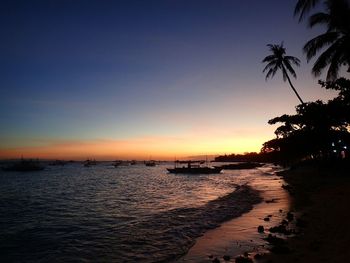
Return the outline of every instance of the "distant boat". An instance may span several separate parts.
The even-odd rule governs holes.
[[[92,160],[88,159],[85,161],[84,160],[84,164],[83,162],[84,167],[89,167],[93,165],[97,165],[97,164],[96,160]]]
[[[252,169],[263,166],[263,164],[254,162],[240,162],[238,163],[230,164],[219,166],[214,166],[227,170],[235,170],[248,169]]]
[[[44,170],[45,167],[41,165],[40,164],[38,160],[29,160],[21,159],[20,161],[9,165],[2,168],[5,171],[17,171],[24,172],[35,171],[39,171]]]
[[[191,174],[217,174],[221,172],[222,170],[222,168],[214,167],[189,167],[191,168],[185,167],[177,167],[173,168],[167,168],[167,169],[170,173],[174,173]]]
[[[113,165],[116,169],[117,167],[122,166],[129,166],[130,165],[129,162],[122,161],[120,160],[116,160]]]
[[[63,166],[68,163],[67,162],[67,161],[60,160],[56,160],[49,163],[50,166]]]
[[[189,161],[187,162],[187,166],[179,167],[176,166],[177,163],[183,163],[185,162],[177,161],[175,163],[175,167],[173,168],[167,168],[168,172],[172,173],[193,174],[217,174],[221,172],[222,170],[222,168],[221,167],[217,167],[201,166],[200,165],[203,162]],[[195,163],[199,163],[199,165],[195,165],[192,164]]]
[[[150,161],[145,162],[145,165],[151,167],[152,167],[156,166],[156,162],[152,160]]]

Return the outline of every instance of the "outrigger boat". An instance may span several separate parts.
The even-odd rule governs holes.
[[[219,167],[214,167],[204,166],[200,166],[200,164],[204,162],[200,161],[175,161],[175,167],[173,168],[167,168],[167,169],[169,173],[173,173],[192,174],[217,174],[221,172],[223,168]],[[187,166],[177,167],[177,163],[187,163]],[[194,163],[200,163],[198,164],[192,164]]]

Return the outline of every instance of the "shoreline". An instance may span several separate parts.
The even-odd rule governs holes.
[[[262,239],[263,234],[257,232],[257,226],[262,224],[268,228],[274,226],[284,218],[290,206],[290,196],[286,190],[281,187],[285,182],[281,176],[275,172],[271,175],[263,175],[260,179],[250,182],[249,186],[256,190],[260,193],[262,199],[260,203],[254,205],[252,209],[239,217],[234,218],[222,224],[216,228],[205,232],[203,236],[197,238],[195,243],[185,255],[176,262],[215,262],[216,259],[222,262],[235,262],[235,257],[248,253],[263,253],[267,252],[267,242]]]
[[[280,203],[281,199],[269,199],[268,191],[260,191],[264,200],[258,204],[254,205],[253,209],[239,217],[224,223],[217,228],[208,231],[202,236],[197,239],[195,244],[179,262],[240,262],[277,263],[281,262],[290,263],[294,262],[305,263],[314,262],[341,263],[350,261],[350,251],[347,250],[350,243],[350,212],[349,208],[350,192],[350,185],[349,168],[338,169],[335,165],[331,168],[320,164],[305,164],[294,168],[275,173],[280,179],[280,186],[274,189],[283,193],[287,193],[284,206]],[[257,228],[260,224],[265,227],[263,233],[258,233]],[[278,213],[271,213],[271,209],[274,205],[275,209],[283,209]],[[271,228],[279,229],[282,225],[284,230],[274,232]],[[264,221],[268,213],[270,217],[268,221]],[[238,256],[241,260],[237,261]]]

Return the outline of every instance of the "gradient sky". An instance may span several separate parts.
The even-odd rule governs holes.
[[[267,124],[268,119],[286,113],[293,113],[298,100],[279,74],[273,79],[266,82],[261,61],[268,53],[267,44],[284,42],[288,53],[301,59],[303,64],[296,70],[298,78],[294,83],[304,101],[332,98],[333,94],[320,88],[310,72],[311,65],[307,64],[302,51],[303,44],[319,33],[298,22],[292,15],[296,0],[271,1],[249,0],[170,0],[110,1],[66,0],[22,1],[10,0],[1,2],[0,15],[0,32],[2,37],[0,43],[0,158],[27,157],[75,159],[94,158],[98,159],[169,158],[201,154],[220,154],[236,152],[259,151],[263,142],[272,138],[275,127]]]

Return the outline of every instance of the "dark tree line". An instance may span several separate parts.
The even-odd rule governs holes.
[[[263,153],[273,152],[277,152],[285,159],[290,161],[304,159],[322,159],[349,158],[348,149],[350,142],[350,80],[343,78],[326,82],[320,81],[320,85],[327,89],[337,90],[339,95],[326,103],[319,101],[311,102],[302,104],[296,107],[296,115],[283,115],[269,120],[269,124],[282,124],[275,131],[276,138],[264,143],[262,150]]]

